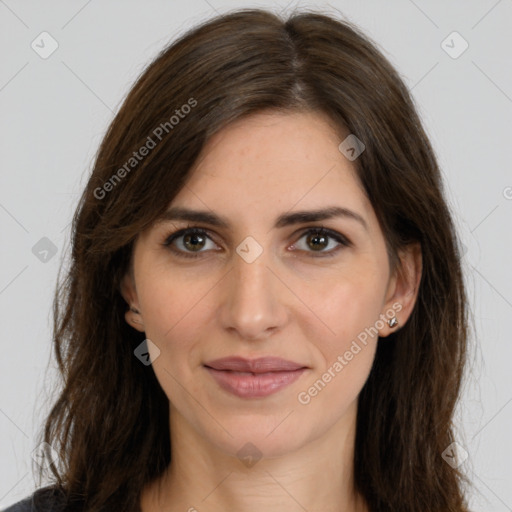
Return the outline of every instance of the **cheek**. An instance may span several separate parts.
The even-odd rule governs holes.
[[[152,335],[163,343],[182,338],[175,333],[190,333],[189,337],[193,337],[193,331],[200,328],[204,321],[203,315],[207,314],[202,306],[206,300],[215,282],[210,279],[203,280],[178,275],[175,273],[155,271],[145,277],[138,288],[138,295],[144,315],[144,322],[147,328],[146,333],[150,339]]]
[[[214,357],[216,347],[208,346],[208,336],[214,333],[215,306],[216,288],[219,278],[208,277],[200,278],[189,274],[155,270],[151,275],[147,274],[138,287],[139,300],[144,313],[144,320],[146,337],[155,343],[160,351],[159,357],[154,361],[153,368],[158,379],[169,399],[179,404],[185,398],[180,384],[186,384],[187,391],[195,396],[201,392],[195,373],[206,357]]]
[[[309,414],[328,415],[330,421],[336,421],[350,406],[356,399],[368,377],[375,355],[378,338],[374,327],[380,315],[385,290],[386,278],[370,261],[359,267],[350,267],[327,282],[320,281],[313,294],[310,287],[301,293],[308,293],[308,304],[318,316],[309,315],[308,319],[304,318],[303,330],[308,331],[307,338],[313,341],[316,353],[314,374],[304,384],[297,397],[297,401]]]
[[[381,314],[385,295],[386,277],[372,261],[367,261],[357,266],[348,266],[339,272],[317,279],[314,286],[312,281],[308,282],[297,288],[311,312],[307,317],[303,315],[302,319],[304,323],[301,328],[309,331],[309,338],[320,340],[319,348],[330,358],[347,349],[353,339],[373,327]]]
[[[321,322],[310,315],[308,338],[314,342],[316,354],[314,374],[306,381],[297,396],[297,401],[308,414],[323,416],[327,422],[333,422],[343,415],[357,398],[369,375],[375,355],[378,340],[375,327],[381,311],[385,283],[378,273],[354,273],[340,278],[328,287],[322,287],[314,294],[310,293],[311,309],[317,312]]]
[[[298,412],[314,418],[323,418],[316,427],[320,431],[325,424],[333,424],[340,420],[355,403],[370,373],[375,354],[376,346],[375,340],[364,345],[356,340],[346,346],[346,351],[340,350],[336,351],[327,365],[317,373],[310,378],[298,392],[296,399],[299,408]]]
[[[201,346],[201,340],[205,341],[205,333],[212,332],[209,328],[212,313],[209,292],[213,285],[197,280],[169,278],[163,273],[155,275],[155,279],[149,279],[139,288],[139,299],[144,312],[144,320],[146,337],[156,344],[160,351],[159,356],[153,363],[153,369],[162,388],[171,402],[183,410],[193,408],[194,404],[188,397],[201,395],[201,387],[194,374],[200,361],[204,360],[204,342]],[[185,384],[187,392],[182,390]]]
[[[341,286],[336,292],[325,298],[325,306],[323,316],[325,323],[329,325],[332,331],[329,336],[316,336],[318,350],[321,356],[318,366],[318,376],[329,385],[333,392],[335,388],[342,392],[337,397],[354,397],[363,385],[372,364],[375,352],[377,339],[375,335],[374,326],[380,312],[379,308],[380,302],[373,296],[367,296],[360,288],[355,290],[347,286]]]

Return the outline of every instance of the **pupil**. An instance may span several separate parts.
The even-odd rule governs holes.
[[[185,246],[194,250],[198,248],[201,248],[201,244],[202,235],[198,234],[189,234],[185,236],[184,241]],[[202,245],[204,245],[204,241],[203,243]],[[191,244],[190,248],[189,244]],[[199,242],[199,245],[195,245],[198,244]]]

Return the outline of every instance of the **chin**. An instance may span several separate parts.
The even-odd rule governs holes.
[[[266,418],[253,414],[238,418],[233,422],[221,422],[231,435],[223,431],[221,438],[210,439],[221,451],[230,456],[236,457],[242,460],[246,457],[259,458],[277,458],[298,450],[308,442],[310,437],[306,432],[304,422],[301,422],[301,430],[297,429],[297,424],[288,420],[295,414],[291,413],[290,418],[286,419],[287,413],[276,419],[274,417]]]

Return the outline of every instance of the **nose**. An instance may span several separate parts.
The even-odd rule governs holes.
[[[223,295],[220,314],[223,327],[245,340],[255,340],[266,339],[285,325],[288,320],[289,310],[285,302],[290,293],[269,265],[270,262],[265,250],[261,255],[254,261],[249,263],[235,253],[233,257],[233,268],[227,275],[223,285]]]

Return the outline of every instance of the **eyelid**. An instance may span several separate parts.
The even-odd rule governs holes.
[[[173,245],[174,240],[178,239],[188,234],[197,234],[205,236],[213,242],[216,243],[214,239],[211,235],[211,231],[207,229],[194,226],[189,226],[187,227],[178,229],[169,235],[165,237],[164,241],[162,245],[177,254],[184,257],[197,257],[201,254],[207,251],[200,251],[196,253],[192,252],[185,252],[174,248]]]
[[[313,226],[313,227],[306,228],[300,232],[299,240],[308,234],[312,233],[326,236],[336,241],[340,244],[348,247],[353,245],[352,243],[346,236],[339,232],[322,226],[317,227]],[[326,252],[335,252],[331,250]],[[315,251],[307,251],[313,253]]]
[[[307,234],[317,234],[324,235],[336,241],[339,245],[338,247],[327,251],[302,251],[310,254],[314,257],[326,257],[333,256],[343,247],[350,247],[354,245],[346,236],[339,232],[322,226],[311,226],[298,230],[300,236],[297,239],[292,245],[292,247]],[[188,258],[196,258],[209,251],[186,252],[173,248],[172,242],[177,239],[188,234],[197,234],[205,236],[215,243],[215,235],[212,239],[212,233],[209,229],[196,226],[188,226],[184,228],[181,228],[166,236],[162,245],[181,257]]]

